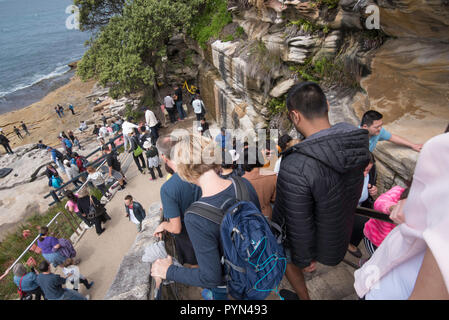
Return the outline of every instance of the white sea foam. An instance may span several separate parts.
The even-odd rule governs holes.
[[[50,73],[45,75],[39,74],[35,76],[31,79],[26,82],[27,83],[20,84],[15,87],[11,90],[6,92],[0,92],[0,98],[2,98],[9,94],[13,93],[20,90],[30,87],[42,81],[60,76],[67,72],[71,69],[68,65],[63,65],[56,67],[56,69]]]

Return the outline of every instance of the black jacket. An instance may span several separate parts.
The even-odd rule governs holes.
[[[143,145],[139,139],[136,135],[135,135],[131,137],[130,140],[131,147],[129,151],[130,153],[137,149],[139,145],[143,150]]]
[[[337,265],[344,258],[351,235],[355,209],[361,194],[364,179],[363,172],[369,161],[368,132],[345,123],[340,123],[328,129],[320,131],[284,152],[277,181],[276,191],[277,195],[273,213],[273,221],[281,225],[285,233],[285,246],[291,250],[292,262],[299,267],[306,267],[314,260],[326,265]]]
[[[138,221],[142,222],[145,219],[146,215],[145,211],[140,203],[133,201],[133,211],[134,215]],[[129,207],[125,205],[125,209],[128,217],[130,221],[131,218],[129,214]]]
[[[5,136],[6,135],[0,134],[0,144],[4,144],[5,145],[9,143],[9,139]]]

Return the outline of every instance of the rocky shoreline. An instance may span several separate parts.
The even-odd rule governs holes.
[[[0,115],[0,127],[10,140],[14,155],[5,154],[4,149],[0,149],[0,168],[12,168],[11,173],[0,179],[0,240],[26,218],[36,213],[42,213],[46,211],[52,198],[44,199],[45,195],[50,191],[44,173],[46,164],[51,163],[51,158],[47,151],[37,148],[37,141],[42,140],[44,144],[63,150],[57,137],[61,131],[72,130],[79,140],[84,149],[80,154],[87,155],[98,147],[98,142],[92,134],[93,123],[100,124],[102,111],[106,116],[123,115],[127,104],[137,107],[140,101],[127,98],[116,100],[108,97],[109,88],[100,88],[94,79],[83,83],[76,75],[71,78],[69,83],[51,92],[41,100],[25,108]],[[13,126],[20,128],[20,121],[25,121],[30,133],[29,137],[23,133],[24,139],[20,140],[13,132]],[[60,120],[53,109],[58,103],[65,107],[65,115]],[[88,125],[88,130],[82,133],[78,130],[79,124],[83,119]],[[67,108],[70,103],[75,107],[75,116]],[[66,182],[66,176],[61,175]],[[74,151],[79,152],[75,147]]]

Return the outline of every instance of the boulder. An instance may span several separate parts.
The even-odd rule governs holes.
[[[277,98],[280,97],[286,93],[287,93],[290,88],[294,86],[295,82],[295,80],[293,79],[286,79],[288,80],[284,80],[277,84],[270,92],[270,96]]]

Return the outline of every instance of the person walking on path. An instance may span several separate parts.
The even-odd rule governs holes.
[[[42,261],[39,265],[39,271],[41,272],[37,277],[37,282],[45,295],[46,299],[51,300],[87,300],[87,298],[74,290],[67,289],[62,287],[66,282],[66,278],[57,275],[50,272],[50,267],[47,261]]]
[[[23,121],[21,121],[21,126],[24,131],[25,131],[26,135],[30,135],[29,131],[28,131],[27,127]]]
[[[162,178],[163,176],[160,166],[160,162],[158,149],[148,141],[143,142],[143,147],[146,151],[146,155],[148,168],[151,175],[150,181],[151,180],[155,180],[156,178],[154,171],[154,167],[158,171],[159,177]]]
[[[69,130],[67,133],[67,134],[69,138],[73,144],[73,145],[77,146],[79,150],[82,150],[83,149],[81,145],[80,146],[79,138],[78,140],[76,136],[75,138],[73,131]]]
[[[14,153],[11,148],[9,144],[10,140],[2,133],[0,133],[0,143],[5,149],[6,153],[11,154],[13,154]]]
[[[73,290],[78,291],[79,289],[79,284],[82,283],[86,288],[88,291],[94,284],[93,280],[90,284],[86,277],[81,274],[79,269],[80,268],[75,265],[75,261],[71,258],[67,258],[63,264],[63,274],[67,277],[66,281],[69,281],[73,286]]]
[[[43,293],[37,282],[37,275],[32,267],[31,272],[27,272],[26,267],[21,263],[17,263],[13,269],[14,276],[13,281],[17,286],[19,290],[23,292],[21,296],[21,300],[26,296],[35,294],[35,300],[41,300]],[[44,298],[45,300],[45,295]]]
[[[14,129],[13,129],[17,136],[22,140],[23,140],[23,136],[21,134],[19,129],[15,126],[14,125]]]
[[[159,122],[156,117],[153,111],[152,111],[148,108],[145,113],[145,117],[147,126],[150,128],[152,140],[152,143],[155,144],[159,136],[158,130],[158,126]]]
[[[276,199],[273,212],[273,221],[282,227],[285,237],[284,246],[289,261],[286,270],[286,276],[301,301],[310,299],[302,271],[313,271],[316,267],[316,261],[331,266],[339,264],[343,259],[347,250],[354,220],[354,215],[362,190],[364,179],[363,172],[369,162],[370,156],[368,145],[368,132],[347,123],[338,123],[331,127],[328,116],[329,105],[323,90],[315,82],[302,82],[289,89],[286,102],[289,120],[306,139],[286,150],[283,155],[276,187]]]
[[[131,144],[130,139],[130,133],[131,135],[134,131],[134,128],[138,128],[139,127],[131,122],[133,119],[132,117],[128,117],[123,123],[122,126],[122,130],[124,141],[124,148],[125,152],[129,150],[127,146]]]
[[[59,112],[61,115],[62,116],[64,116],[64,107],[62,105],[58,104],[58,108]]]
[[[198,122],[199,121],[204,117],[204,111],[205,109],[204,104],[199,95],[196,95],[194,100],[193,100],[192,104],[194,111],[195,114]]]
[[[174,102],[173,98],[169,95],[168,95],[164,98],[164,102],[165,108],[167,111],[168,112],[170,121],[172,124],[176,122],[176,111],[174,107],[175,102]]]
[[[102,227],[101,223],[106,223],[106,221],[111,220],[110,216],[107,213],[104,207],[96,197],[91,194],[87,187],[83,187],[78,193],[77,205],[80,212],[85,215],[92,221],[95,226],[96,231],[97,235],[101,235],[106,229]],[[95,217],[89,217],[90,210],[95,211]]]
[[[40,237],[37,242],[38,247],[42,249],[42,256],[50,263],[52,263],[55,268],[60,265],[64,262],[66,258],[61,254],[57,251],[61,246],[57,238],[48,235],[48,227],[42,226],[40,229]]]
[[[120,187],[118,190],[122,190],[125,189],[125,185],[128,183],[125,181],[125,176],[121,168],[121,164],[117,158],[116,154],[111,149],[106,146],[102,146],[102,151],[106,154],[106,158],[105,158],[107,165],[109,169],[109,176],[114,178],[115,179],[119,181]]]
[[[138,232],[142,232],[142,221],[145,219],[146,215],[145,211],[141,204],[138,202],[134,201],[132,196],[131,195],[127,195],[124,200],[125,202],[126,217],[128,217],[130,221],[136,224],[137,226]]]
[[[174,89],[175,90],[174,95],[174,99],[176,106],[179,118],[179,120],[185,120],[183,119],[187,116],[183,108],[183,104],[182,89],[179,85],[176,85]]]
[[[68,138],[59,136],[58,139],[61,141],[61,145],[64,149],[68,157],[71,158],[72,153],[72,149],[73,145]]]
[[[145,160],[143,154],[143,150],[136,132],[132,132],[130,140],[131,144],[131,147],[129,152],[132,153],[134,161],[135,162],[138,169],[142,174],[145,174],[146,165],[145,164]]]
[[[64,160],[65,170],[69,180],[71,180],[78,176],[79,174],[79,169],[76,164],[71,163],[68,159]],[[78,179],[74,180],[73,179],[73,183],[76,189],[82,185],[82,182]]]
[[[68,200],[65,206],[66,210],[72,213],[75,213],[81,220],[85,222],[85,224],[90,228],[93,224],[91,223],[93,222],[88,219],[86,214],[82,214],[79,210],[78,206],[77,205],[78,195],[74,194],[71,190],[66,190],[65,195],[68,199]]]
[[[54,108],[56,113],[57,113],[58,117],[61,118],[61,115],[58,107],[57,106]]]
[[[72,104],[70,104],[68,108],[69,108],[69,109],[72,113],[72,115],[75,115],[74,108]]]
[[[62,161],[64,160],[64,155],[60,152],[57,150],[50,147],[47,147],[47,151],[50,152],[52,160],[59,168],[65,175],[66,173],[65,168]]]
[[[102,173],[100,171],[96,171],[94,167],[90,166],[86,168],[88,173],[87,181],[90,181],[102,194],[104,196],[109,199],[111,195],[108,191],[105,180]]]

